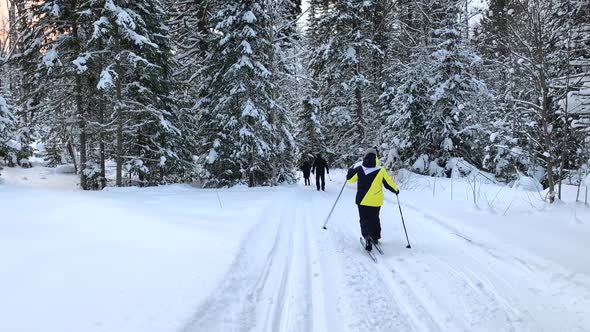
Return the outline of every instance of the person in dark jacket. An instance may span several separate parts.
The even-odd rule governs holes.
[[[400,190],[385,169],[378,166],[378,158],[376,149],[372,148],[366,152],[361,165],[356,165],[349,169],[347,175],[347,181],[350,183],[357,183],[356,205],[358,205],[361,233],[365,240],[366,246],[366,250],[371,251],[373,243],[377,244],[381,237],[381,229],[379,216],[380,208],[383,204],[384,198],[383,187],[398,195]]]
[[[320,153],[318,153],[313,163],[311,172],[315,174],[316,178],[316,185],[318,192],[320,189],[325,192],[325,173],[329,173],[329,169],[327,161],[322,157]]]
[[[311,164],[309,160],[305,159],[303,163],[300,168],[303,174],[305,186],[309,186],[311,185],[310,178]]]

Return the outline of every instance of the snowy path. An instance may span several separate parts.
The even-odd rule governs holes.
[[[538,211],[514,204],[507,217],[486,209],[474,208],[469,198],[449,200],[439,179],[439,197],[422,188],[404,191],[401,196],[412,248],[407,250],[394,195],[388,195],[381,212],[384,256],[378,255],[378,264],[371,261],[360,247],[358,220],[352,185],[346,188],[326,232],[320,228],[337,195],[342,175],[335,174],[325,193],[311,187],[295,186],[250,189],[204,190],[183,186],[114,189],[96,193],[37,189],[11,184],[0,188],[0,211],[10,218],[0,218],[0,331],[21,332],[92,332],[305,331],[590,331],[590,250],[589,208],[563,204]],[[513,198],[503,189],[504,197],[496,208],[505,213]],[[417,180],[422,187],[431,179]],[[499,188],[489,188],[491,195]]]
[[[377,265],[369,260],[359,246],[356,208],[353,204],[353,189],[347,188],[326,232],[321,230],[321,223],[336,196],[336,185],[332,183],[331,193],[319,193],[309,188],[299,187],[277,198],[245,240],[239,255],[220,288],[214,290],[208,301],[204,302],[183,331],[497,331],[590,331],[590,280],[588,275],[571,273],[555,264],[503,243],[491,237],[480,243],[446,224],[443,216],[437,216],[434,211],[423,211],[410,204],[404,205],[413,249],[405,249],[399,217],[391,196],[382,211],[385,256],[380,256]]]

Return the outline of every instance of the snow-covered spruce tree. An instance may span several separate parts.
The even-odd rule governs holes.
[[[572,130],[571,134],[575,143],[575,149],[568,159],[572,165],[572,169],[579,168],[585,164],[590,165],[590,8],[585,1],[579,1],[573,0],[568,3],[569,19],[570,21],[567,27],[568,31],[569,49],[568,48],[569,72],[566,73],[565,82],[568,87],[568,97],[560,100],[560,104],[571,121]]]
[[[16,154],[19,148],[19,144],[15,140],[16,136],[15,129],[15,113],[11,101],[9,88],[8,75],[9,71],[8,66],[4,60],[3,50],[0,49],[0,163],[7,160],[14,164],[15,160]]]
[[[376,57],[383,56],[373,40],[374,32],[373,16],[376,4],[374,0],[365,1],[343,0],[332,3],[323,1],[312,2],[315,11],[310,18],[309,27],[311,44],[308,46],[310,53],[309,67],[315,84],[315,98],[321,102],[322,121],[326,129],[326,138],[328,147],[337,157],[337,161],[347,165],[358,157],[358,149],[374,143],[377,133],[375,129],[367,127],[366,119],[375,118],[375,108],[378,93],[373,92],[380,87],[380,82],[371,81],[372,66]]]
[[[10,158],[10,154],[15,152],[15,150],[19,146],[15,146],[14,142],[13,124],[14,120],[14,116],[11,108],[1,93],[0,95],[0,160],[3,160],[7,158]]]
[[[573,161],[569,156],[575,155],[577,137],[571,135],[569,130],[571,119],[565,110],[565,105],[559,106],[555,101],[562,103],[568,84],[568,59],[567,41],[571,25],[568,21],[572,11],[567,9],[568,1],[554,1],[532,4],[517,1],[495,0],[490,5],[490,11],[482,20],[479,39],[486,63],[483,76],[496,95],[493,111],[486,115],[485,123],[491,140],[486,150],[485,165],[506,181],[520,172],[541,181],[550,182],[546,167],[548,155],[546,140],[549,136],[554,135],[550,140],[551,150],[561,145],[560,152],[555,152],[551,168],[559,162],[561,175],[565,166],[571,167]],[[547,122],[548,137],[543,137],[542,122]],[[546,103],[538,102],[544,99],[541,86],[545,86]]]
[[[23,83],[24,94],[21,101],[23,114],[22,118],[29,125],[35,125],[44,140],[62,139],[68,148],[72,160],[80,169],[81,188],[87,189],[86,176],[84,170],[86,163],[86,123],[85,114],[87,107],[83,90],[86,78],[82,66],[76,61],[83,52],[86,39],[86,29],[84,25],[89,23],[80,12],[80,1],[42,1],[29,4],[22,9],[26,11],[21,14],[21,21],[18,27],[24,30],[18,33],[22,36],[19,54],[15,56],[24,74]],[[80,164],[76,163],[78,149]]]
[[[278,38],[283,41],[283,44],[291,44],[301,38],[301,32],[298,26],[297,21],[299,20],[302,13],[302,0],[269,0],[274,9],[271,13],[274,21],[280,22],[280,24],[276,26],[277,30]]]
[[[567,71],[566,40],[568,35],[562,32],[567,25],[567,0],[546,1],[532,0],[525,2],[513,2],[507,12],[509,16],[509,35],[500,41],[506,43],[514,64],[514,74],[525,82],[517,95],[513,95],[510,102],[513,103],[521,124],[514,129],[522,131],[509,133],[509,135],[517,135],[517,144],[527,146],[523,148],[516,147],[513,151],[521,155],[520,159],[529,173],[539,173],[538,177],[549,190],[548,197],[550,202],[554,202],[557,171],[560,155],[558,151],[562,139],[565,139],[564,130],[567,126],[560,117],[558,101],[560,95],[565,94],[565,87],[560,78]]]
[[[424,171],[428,168],[430,173],[439,175],[451,157],[461,157],[475,165],[481,165],[481,155],[477,152],[481,146],[481,127],[478,121],[479,114],[489,94],[486,87],[476,75],[481,59],[470,47],[461,31],[462,25],[458,20],[461,3],[453,0],[428,3],[429,7],[420,14],[429,16],[412,23],[421,27],[420,33],[413,32],[412,39],[419,38],[415,47],[416,51],[409,54],[405,60],[403,75],[383,96],[385,111],[388,116],[386,129],[388,140],[392,145],[385,154],[388,158],[385,162],[392,162],[397,157],[406,162],[428,159],[431,165],[422,163],[420,169]]]
[[[216,37],[211,15],[217,11],[217,5],[215,1],[208,0],[186,1],[173,1],[168,1],[168,7],[171,12],[169,24],[172,39],[175,45],[174,60],[175,60],[174,77],[176,84],[173,95],[178,105],[178,109],[174,115],[178,120],[177,128],[182,132],[180,145],[191,149],[192,154],[196,154],[201,143],[199,135],[201,126],[207,126],[199,121],[199,113],[201,109],[201,104],[206,101],[206,97],[209,84],[205,70],[211,59],[211,49]],[[193,172],[185,174],[192,177]],[[192,160],[192,157],[186,160]]]
[[[301,3],[297,0],[275,0],[270,2],[271,8],[269,12],[271,32],[269,38],[273,46],[274,52],[271,57],[271,80],[274,87],[271,123],[276,131],[273,144],[276,148],[278,158],[272,159],[273,179],[276,182],[292,183],[296,180],[294,171],[297,161],[297,143],[295,138],[297,113],[303,107],[304,89],[302,82],[305,78],[301,58],[303,47],[301,43],[301,32],[296,24],[301,12]]]
[[[170,163],[175,159],[181,166],[180,155],[174,149],[173,143],[180,132],[175,126],[173,114],[176,106],[170,101],[172,57],[165,13],[159,1],[155,0],[129,1],[108,0],[92,3],[89,9],[96,18],[92,40],[93,48],[101,50],[105,57],[98,86],[112,100],[116,125],[116,141],[114,151],[114,157],[117,163],[116,178],[116,186],[123,185],[123,167],[130,178],[136,177],[141,185],[153,185],[164,181],[165,175],[171,172]]]
[[[300,75],[304,78],[301,81],[301,93],[303,106],[298,109],[297,118],[297,136],[298,148],[302,159],[308,159],[317,153],[327,151],[326,141],[322,124],[322,102],[318,97],[318,82],[311,79],[312,75],[309,66],[302,66]],[[321,12],[322,4],[316,0],[311,0],[309,6],[307,28],[303,35],[304,41],[304,45],[308,51],[304,53],[302,58],[306,64],[310,62],[314,55],[313,51],[322,43],[318,28],[318,19]]]
[[[488,137],[484,152],[483,167],[503,180],[508,181],[519,172],[536,178],[535,169],[524,165],[531,165],[528,154],[523,152],[529,149],[525,135],[525,122],[520,115],[514,99],[521,98],[529,83],[516,74],[517,59],[511,54],[510,45],[506,42],[510,37],[510,21],[514,18],[522,15],[513,8],[514,1],[504,0],[492,0],[489,5],[488,11],[482,17],[475,41],[484,60],[481,76],[492,92],[493,99],[487,112],[482,115],[482,123]]]
[[[303,106],[298,113],[298,145],[303,159],[309,159],[318,152],[326,151],[324,133],[323,135],[324,129],[321,124],[320,115],[320,106],[321,104],[319,100],[308,96],[303,102]]]
[[[394,27],[388,33],[393,37],[386,56],[384,91],[380,97],[380,106],[384,124],[385,124],[382,137],[384,144],[382,151],[382,161],[386,167],[409,167],[412,161],[418,157],[418,152],[425,149],[419,145],[427,143],[418,139],[423,129],[420,125],[425,122],[423,110],[427,109],[429,101],[425,93],[426,87],[423,78],[429,75],[428,71],[429,57],[423,32],[428,30],[428,18],[422,8],[422,2],[410,1],[399,1],[395,10],[395,14],[390,15],[388,26]]]
[[[554,33],[561,36],[557,43],[553,57],[559,60],[552,59],[555,67],[563,69],[558,72],[559,77],[552,80],[551,88],[558,106],[557,113],[559,123],[555,126],[559,133],[556,138],[559,148],[556,156],[559,163],[557,172],[557,191],[558,199],[562,198],[563,181],[570,177],[568,173],[581,169],[587,161],[579,157],[585,138],[575,127],[579,113],[570,107],[570,100],[574,105],[581,102],[581,109],[584,102],[578,98],[570,98],[575,95],[583,97],[584,92],[580,93],[580,89],[590,90],[584,87],[585,83],[590,81],[586,76],[590,73],[588,67],[590,61],[585,59],[588,55],[586,46],[590,44],[585,26],[589,26],[588,15],[590,11],[586,3],[582,4],[578,1],[566,1],[558,2],[557,10],[554,10],[553,18],[559,24]]]
[[[228,186],[245,182],[250,186],[264,185],[276,182],[279,170],[273,167],[274,160],[286,160],[281,147],[274,144],[288,141],[288,125],[285,121],[285,106],[279,104],[277,97],[278,88],[272,72],[275,50],[273,46],[271,19],[269,15],[267,2],[259,0],[242,0],[219,3],[219,10],[213,19],[218,36],[211,50],[211,58],[207,71],[207,79],[210,83],[207,94],[201,101],[201,134],[202,140],[200,158],[204,171],[202,175],[206,186],[213,187]]]

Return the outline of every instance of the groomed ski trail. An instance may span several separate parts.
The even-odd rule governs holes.
[[[353,188],[346,188],[326,230],[321,230],[321,225],[337,195],[337,182],[331,182],[327,192],[317,192],[314,187],[291,187],[278,190],[272,204],[266,207],[257,225],[250,231],[225,279],[197,309],[183,331],[423,331],[590,331],[590,281],[586,275],[570,275],[559,267],[527,252],[506,246],[498,239],[474,240],[451,227],[433,211],[423,211],[410,203],[403,205],[413,249],[407,249],[394,197],[387,197],[381,215],[384,256],[378,255],[378,263],[374,263],[358,245],[359,228]]]

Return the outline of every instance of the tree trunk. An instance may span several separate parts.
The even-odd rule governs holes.
[[[88,185],[87,176],[85,172],[87,161],[87,145],[86,124],[84,116],[84,112],[82,104],[81,87],[81,80],[80,75],[76,75],[76,106],[78,117],[78,121],[80,133],[79,139],[80,141],[80,185],[83,190],[89,190]]]
[[[99,141],[99,150],[100,184],[101,190],[105,188],[107,183],[106,178],[106,166],[105,131],[105,96],[102,91],[97,88],[97,83],[92,86],[96,89],[97,105],[97,109],[99,125],[98,129],[99,131],[98,139]],[[98,60],[98,68],[104,68],[104,59],[102,54],[100,54]],[[102,50],[103,46],[101,41],[99,38],[98,43],[98,48]],[[97,80],[100,80],[100,75],[99,73]]]
[[[73,146],[69,140],[66,145],[66,147],[74,165],[75,173],[78,173],[78,168],[76,155],[75,150]]]
[[[99,131],[99,147],[100,169],[100,181],[101,189],[104,189],[106,186],[106,169],[105,146],[104,123],[105,122],[104,115],[104,103],[99,95],[98,110],[100,124]]]
[[[385,41],[386,28],[385,23],[386,8],[385,5],[384,0],[376,0],[374,8],[373,22],[375,34],[374,39],[375,43],[381,51],[385,53],[387,45]],[[376,49],[373,53],[373,69],[374,77],[380,81],[382,81],[378,79],[382,76],[383,70],[383,55],[379,52]]]
[[[207,0],[196,0],[197,14],[198,23],[197,24],[197,28],[201,36],[199,43],[200,56],[203,58],[208,50],[208,42],[206,36],[209,32],[209,12],[207,6]]]
[[[544,75],[542,75],[543,95],[543,104],[542,106],[543,110],[542,119],[542,123],[544,139],[544,148],[546,155],[544,156],[546,160],[547,173],[547,177],[549,190],[549,202],[553,203],[555,199],[555,184],[553,172],[553,161],[552,136],[552,129],[549,128],[551,122],[550,119],[550,102],[548,94],[548,90],[545,84]]]
[[[87,162],[87,145],[86,124],[82,96],[82,79],[79,73],[75,73],[75,88],[76,114],[78,119],[80,148],[80,185],[83,190],[89,190],[88,185],[87,176],[85,171]],[[75,42],[75,50],[80,53],[80,46],[78,38],[78,25],[74,23],[72,32]]]
[[[104,135],[101,131],[100,136],[99,148],[100,160],[100,184],[102,190],[106,187],[106,171],[105,150]]]
[[[357,86],[355,89],[356,110],[357,122],[357,128],[361,145],[364,141],[365,135],[364,129],[363,114],[363,108],[362,93],[360,87]]]
[[[142,154],[142,148],[144,145],[144,143],[142,135],[141,128],[137,128],[137,145],[138,149],[135,155],[141,158]],[[137,171],[139,182],[139,186],[144,188],[145,184],[145,174],[140,170],[142,169],[138,169],[138,173]]]
[[[357,76],[355,86],[355,100],[356,106],[357,128],[357,132],[359,136],[359,144],[363,144],[365,140],[365,136],[363,112],[363,92],[359,85],[364,83],[359,82],[359,79],[363,70],[361,66],[361,53],[357,47],[355,47],[355,52],[357,56],[356,62],[355,75]],[[353,27],[354,30],[358,30],[359,28],[355,23]]]
[[[116,137],[116,186],[121,187],[122,185],[122,178],[123,156],[123,125],[124,123],[123,118],[123,114],[121,96],[121,84],[120,82],[121,76],[118,76],[116,87],[116,97],[117,99],[116,106],[117,126]]]
[[[564,176],[564,170],[568,154],[567,152],[568,148],[567,144],[569,140],[569,127],[568,114],[569,100],[568,96],[570,84],[570,71],[571,43],[571,12],[570,3],[568,0],[568,18],[566,55],[566,84],[565,99],[564,124],[564,129],[565,131],[561,149],[561,153],[558,184],[558,197],[561,201],[562,197],[562,184]]]
[[[122,85],[121,81],[123,76],[120,63],[121,59],[117,59],[115,64],[117,77],[115,87],[116,85],[116,102],[115,111],[117,119],[116,142],[116,187],[122,187],[123,152],[123,128],[124,124],[123,113],[122,90]],[[120,56],[119,51],[120,53],[119,36],[118,31],[115,24],[114,51],[116,57]]]

